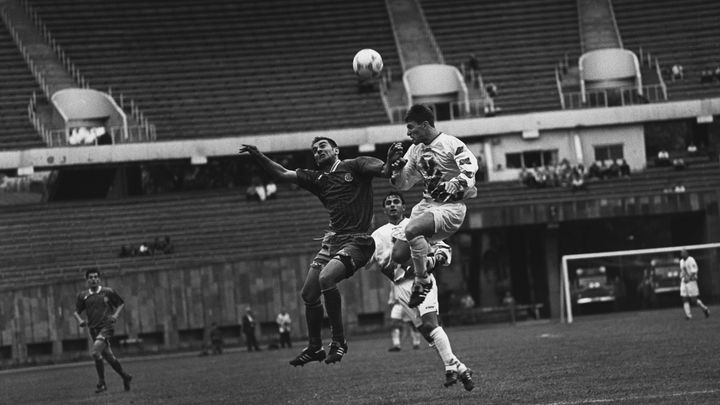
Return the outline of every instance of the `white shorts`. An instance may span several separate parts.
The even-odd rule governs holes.
[[[464,220],[466,213],[466,205],[462,202],[454,202],[442,203],[423,199],[413,207],[410,217],[410,221],[428,212],[432,214],[434,219],[435,229],[434,235],[427,240],[431,242],[444,240],[458,231]]]
[[[439,315],[438,294],[438,290],[437,283],[433,275],[428,275],[433,283],[433,286],[423,302],[417,308],[409,308],[408,305],[412,291],[413,280],[405,280],[399,284],[394,285],[397,301],[393,307],[391,313],[391,319],[400,319],[411,322],[418,328],[422,323],[421,316],[425,314],[433,312]]]
[[[688,282],[681,283],[680,293],[681,297],[690,297],[690,298],[699,296],[699,291],[697,281],[690,281]]]

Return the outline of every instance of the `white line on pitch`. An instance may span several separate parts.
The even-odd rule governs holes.
[[[720,392],[720,389],[712,389],[710,390],[692,391],[672,393],[649,395],[641,395],[620,397],[616,398],[596,399],[584,399],[572,401],[562,401],[548,403],[544,405],[570,405],[593,404],[630,401],[648,399],[660,399],[676,397],[680,397],[698,395],[703,395],[712,394]]]

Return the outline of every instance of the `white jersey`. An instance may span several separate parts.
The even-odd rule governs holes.
[[[408,161],[402,169],[394,172],[390,183],[402,190],[408,190],[420,180],[424,180],[425,188],[423,194],[424,198],[429,200],[442,201],[441,195],[445,190],[439,184],[450,181],[456,182],[460,189],[459,193],[451,197],[450,201],[457,201],[477,196],[477,190],[475,184],[475,175],[478,169],[477,159],[462,141],[455,137],[441,132],[429,145],[421,144],[412,144],[403,157]]]
[[[680,259],[681,281],[680,292],[682,297],[695,297],[699,295],[699,291],[697,282],[698,266],[694,258],[688,255],[688,259]]]
[[[403,232],[405,227],[409,221],[408,217],[403,219],[397,226],[391,223],[387,223],[375,230],[371,235],[375,242],[375,251],[371,259],[380,265],[384,269],[388,267],[391,263],[392,257],[392,252],[395,240],[393,236],[394,233]],[[397,274],[393,277],[393,281],[398,281],[404,275],[404,271],[402,268],[398,268],[395,273]]]

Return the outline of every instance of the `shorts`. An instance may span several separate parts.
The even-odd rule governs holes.
[[[375,250],[375,242],[371,235],[367,234],[343,234],[327,233],[322,240],[321,250],[317,254],[313,260],[311,266],[322,269],[332,258],[337,258],[345,264],[346,277],[350,277],[354,274],[356,270],[362,267],[369,262]]]
[[[433,283],[433,286],[423,302],[417,308],[409,308],[408,304],[412,291],[413,280],[407,280],[410,282],[404,282],[395,286],[396,290],[396,295],[398,302],[393,308],[391,315],[392,319],[407,319],[417,327],[422,325],[421,317],[428,313],[433,313],[439,314],[438,293],[437,283],[433,275],[428,275]],[[396,305],[400,307],[397,311],[402,314],[401,317],[394,317],[395,309]]]
[[[458,231],[462,225],[466,214],[466,205],[462,202],[451,202],[443,203],[432,201],[422,200],[413,207],[410,217],[410,220],[423,214],[428,212],[433,215],[435,227],[433,237],[427,238],[429,242],[434,242],[444,240]]]
[[[92,341],[100,340],[104,340],[109,346],[110,342],[110,338],[114,335],[114,328],[110,326],[104,326],[97,328],[90,328],[90,334]]]
[[[685,283],[681,283],[680,293],[681,297],[693,298],[697,298],[699,295],[699,291],[697,281],[690,281]]]

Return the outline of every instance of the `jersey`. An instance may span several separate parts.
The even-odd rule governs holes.
[[[298,185],[316,195],[328,211],[330,216],[330,230],[338,234],[367,233],[370,227],[373,214],[373,200],[372,181],[373,177],[381,175],[383,164],[382,160],[366,156],[362,156],[357,158],[337,161],[329,172],[318,170],[296,169]]]
[[[402,168],[394,173],[391,179],[391,183],[401,190],[407,190],[423,179],[425,187],[423,194],[424,199],[442,202],[446,196],[442,183],[450,181],[456,182],[460,190],[447,201],[458,201],[475,197],[477,193],[475,185],[475,175],[478,169],[477,159],[462,141],[455,137],[441,132],[429,145],[421,144],[412,144],[403,157],[407,162]]]
[[[395,283],[401,280],[404,276],[405,270],[398,266],[391,266],[392,252],[395,240],[393,235],[398,229],[402,231],[409,221],[408,217],[403,219],[397,226],[391,223],[387,223],[375,230],[371,235],[375,241],[375,251],[371,259],[381,266],[381,272],[393,282]]]
[[[87,311],[87,321],[89,329],[96,329],[113,326],[108,317],[113,314],[118,307],[124,303],[123,299],[111,288],[99,286],[97,292],[93,292],[89,288],[78,293],[76,303],[76,311],[79,315],[83,311]]]
[[[697,283],[698,266],[694,258],[688,255],[687,259],[680,259],[681,281],[681,296],[688,297],[695,297],[699,295],[699,291]]]

